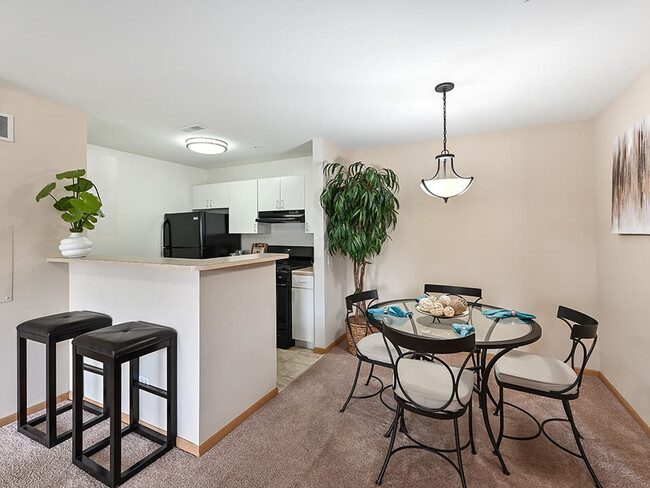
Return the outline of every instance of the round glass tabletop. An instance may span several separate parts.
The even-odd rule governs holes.
[[[449,339],[461,337],[455,331],[451,324],[471,324],[475,330],[475,344],[478,349],[492,349],[521,346],[535,342],[541,337],[541,327],[533,320],[524,320],[517,318],[492,319],[483,315],[481,311],[501,308],[484,304],[469,304],[469,314],[453,317],[437,317],[418,311],[416,307],[417,303],[414,299],[400,299],[371,304],[373,309],[380,309],[391,306],[399,306],[402,310],[414,312],[410,317],[396,317],[391,315],[366,313],[371,323],[378,327],[385,325],[413,335],[435,339]]]

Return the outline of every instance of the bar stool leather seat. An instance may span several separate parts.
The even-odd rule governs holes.
[[[154,324],[139,322],[128,322],[113,326],[109,329],[97,330],[77,337],[74,342],[76,346],[107,357],[116,358],[146,349],[153,345],[176,337],[176,331],[171,328]]]
[[[71,311],[37,318],[26,321],[17,326],[17,331],[57,341],[57,342],[71,338],[84,333],[111,326],[112,322],[111,317],[103,313],[88,311]]]

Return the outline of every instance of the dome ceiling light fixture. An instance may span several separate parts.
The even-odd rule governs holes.
[[[446,204],[448,199],[461,194],[468,190],[474,179],[473,177],[462,177],[454,170],[454,155],[447,150],[446,96],[446,93],[450,91],[454,88],[454,84],[450,82],[439,83],[435,88],[435,91],[443,94],[443,150],[436,158],[438,167],[436,174],[429,180],[422,179],[420,186],[423,191],[430,196],[442,198]]]
[[[214,155],[226,152],[228,148],[227,142],[216,138],[208,137],[194,137],[186,139],[186,148],[194,152],[207,155]]]

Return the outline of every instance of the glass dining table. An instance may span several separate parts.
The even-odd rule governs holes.
[[[451,324],[468,324],[474,326],[476,352],[475,353],[476,390],[488,435],[504,472],[509,474],[501,455],[496,445],[496,441],[490,425],[488,401],[496,402],[489,390],[488,381],[492,370],[497,360],[512,349],[533,343],[541,337],[541,327],[533,320],[526,320],[516,317],[491,319],[481,312],[503,308],[485,304],[470,303],[465,313],[451,317],[434,316],[419,310],[415,299],[398,299],[371,304],[372,309],[388,310],[388,306],[399,306],[402,310],[413,313],[406,317],[398,317],[384,313],[367,313],[368,321],[378,329],[387,326],[418,337],[434,340],[452,339],[460,337]]]

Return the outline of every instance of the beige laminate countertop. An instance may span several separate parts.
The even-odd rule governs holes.
[[[292,270],[292,274],[294,275],[298,275],[313,276],[314,274],[313,266],[311,267],[303,268]]]
[[[125,257],[103,256],[89,256],[82,258],[51,257],[46,260],[52,263],[77,263],[98,264],[115,265],[133,267],[191,271],[208,271],[234,268],[244,266],[249,266],[273,262],[288,258],[288,254],[266,253],[254,254],[205,259],[166,258],[160,257]]]

